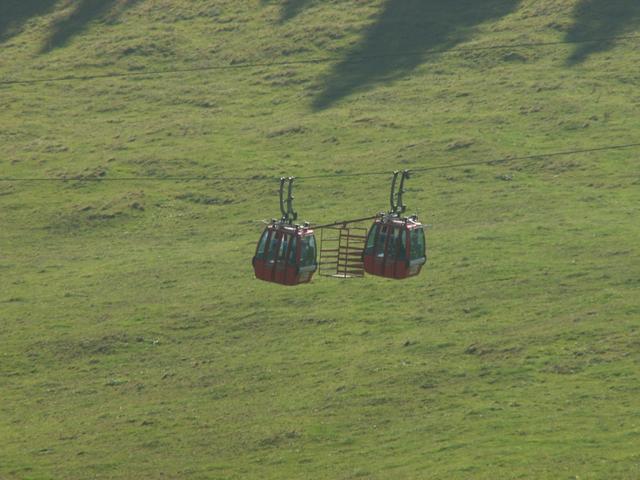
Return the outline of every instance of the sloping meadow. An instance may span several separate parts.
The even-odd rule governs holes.
[[[638,143],[640,129],[638,60],[639,9],[633,1],[435,0],[110,1],[15,2],[0,6],[0,388],[0,478],[86,478],[634,478],[640,475],[639,370],[640,355],[639,148],[604,148]],[[295,193],[300,219],[316,223],[367,216],[386,209],[392,170],[450,167],[416,174],[408,181],[405,201],[427,226],[428,262],[421,276],[400,283],[371,277],[343,281],[321,277],[294,289],[255,281],[250,263],[264,221],[278,216],[278,176],[299,175]],[[346,176],[388,170],[389,176]],[[519,157],[557,152],[564,155],[523,159]],[[494,164],[458,165],[514,157]]]

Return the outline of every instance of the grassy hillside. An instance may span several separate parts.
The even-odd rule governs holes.
[[[347,177],[303,180],[305,175],[425,167],[638,142],[640,127],[639,39],[610,37],[640,35],[640,5],[634,0],[363,0],[127,0],[12,0],[0,3],[0,229],[0,479],[169,478],[209,479],[362,478],[504,479],[509,478],[631,479],[640,477],[640,180],[637,147],[415,174],[405,200],[428,226],[429,263],[421,276],[407,281],[314,279],[313,284],[287,289],[254,280],[250,260],[264,220],[277,215],[277,176],[300,175],[295,198],[302,218],[315,222],[369,215],[387,207],[388,183],[385,177]],[[103,181],[5,181],[17,178],[99,178]],[[165,181],[168,176],[225,177],[206,181]]]

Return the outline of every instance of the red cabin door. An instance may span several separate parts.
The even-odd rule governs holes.
[[[390,224],[386,226],[387,232],[386,231],[385,250],[381,273],[384,277],[397,279],[406,277],[406,263],[407,237],[404,225],[400,224]]]
[[[284,279],[283,283],[287,285],[297,285],[298,283],[298,250],[299,237],[295,232],[289,235],[287,243],[288,243],[287,247],[282,250],[284,255],[285,256],[281,258],[279,267],[284,271]]]
[[[291,233],[284,230],[282,230],[277,233],[279,233],[279,237],[273,261],[273,281],[282,284],[287,284],[287,253],[290,246],[292,237]]]
[[[393,244],[394,228],[392,224],[376,223],[369,235],[365,249],[364,258],[365,269],[368,273],[379,276],[389,277],[394,278],[395,264],[394,259],[389,256],[389,253],[395,251]]]
[[[277,247],[277,252],[274,257],[273,272],[273,281],[285,285],[296,285],[300,283],[300,245],[300,237],[296,231],[282,231]]]
[[[381,224],[375,249],[373,274],[391,278],[401,279],[408,277],[407,264],[406,260],[409,246],[408,241],[409,241],[405,226],[400,224]]]

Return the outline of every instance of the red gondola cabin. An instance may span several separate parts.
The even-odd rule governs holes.
[[[402,218],[395,216],[386,216],[376,219],[369,233],[363,256],[365,271],[370,274],[395,279],[404,279],[419,274],[426,261],[426,250],[424,229],[422,224],[417,221],[416,217]]]
[[[317,251],[316,242],[313,230],[307,227],[287,224],[280,222],[274,222],[265,229],[259,241],[253,261],[255,276],[259,279],[270,282],[291,286],[310,282],[313,275],[317,268]]]

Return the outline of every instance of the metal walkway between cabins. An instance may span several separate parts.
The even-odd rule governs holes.
[[[356,278],[364,276],[364,266],[362,258],[362,254],[365,247],[367,236],[367,229],[363,227],[336,227],[321,229],[321,242],[319,265],[319,274],[323,276],[329,276],[339,278]]]

